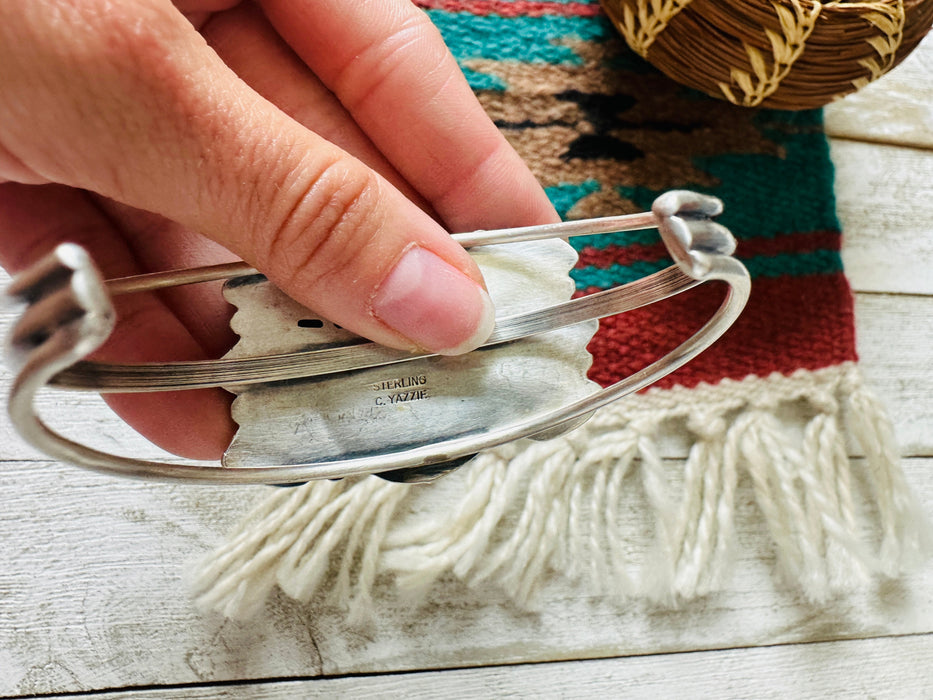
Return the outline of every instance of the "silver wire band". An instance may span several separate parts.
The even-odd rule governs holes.
[[[14,426],[29,443],[53,457],[102,472],[140,478],[207,483],[299,483],[314,479],[337,478],[418,467],[456,460],[499,445],[567,425],[628,394],[640,390],[687,363],[717,340],[738,317],[750,295],[750,278],[744,266],[732,256],[734,240],[725,228],[708,220],[722,209],[717,199],[685,192],[670,192],[657,199],[649,214],[459,235],[458,240],[469,246],[657,227],[676,265],[636,282],[535,312],[501,319],[487,345],[497,344],[558,327],[622,312],[659,301],[708,281],[722,281],[730,287],[721,306],[700,330],[654,363],[609,387],[557,409],[485,432],[386,454],[295,465],[231,468],[134,459],[102,452],[73,441],[51,430],[34,412],[34,397],[47,383],[62,387],[124,392],[176,390],[287,379],[408,361],[420,357],[364,342],[350,347],[254,358],[143,365],[121,365],[80,362],[109,336],[115,322],[108,291],[124,293],[199,281],[196,277],[214,275],[216,270],[165,273],[104,284],[85,251],[69,243],[59,247],[51,257],[14,279],[7,295],[28,305],[13,331],[8,347],[8,360],[20,367],[9,397],[8,410]]]

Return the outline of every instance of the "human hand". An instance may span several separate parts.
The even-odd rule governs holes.
[[[459,353],[481,344],[490,329],[491,308],[477,267],[445,231],[544,223],[557,218],[540,186],[484,113],[429,19],[407,0],[260,0],[256,5],[227,0],[130,0],[126,2],[26,0],[0,3],[0,264],[15,273],[66,239],[87,247],[107,278],[243,258],[262,271],[290,296],[336,323],[386,345]],[[165,361],[214,357],[232,344],[227,307],[215,289],[200,286],[117,298],[118,328],[96,358],[125,361]],[[168,450],[193,458],[216,459],[231,439],[230,396],[220,390],[108,396],[111,406],[141,433]]]

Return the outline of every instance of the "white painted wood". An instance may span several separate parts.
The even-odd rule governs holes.
[[[853,288],[860,291],[918,294],[933,294],[933,218],[929,213],[929,202],[933,200],[933,152],[834,140],[831,144],[832,158],[836,168],[836,191],[838,215],[845,235],[842,253],[845,269]]]
[[[933,37],[928,36],[900,66],[877,81],[837,102],[827,106],[825,113],[826,132],[836,137],[933,149],[933,82],[929,79],[933,68]]]
[[[877,700],[931,697],[933,678],[929,663],[933,653],[933,635],[924,635],[691,653],[512,666],[506,666],[401,674],[284,681],[245,685],[196,687],[105,693],[94,696],[102,700],[231,699],[280,700],[295,698],[427,698],[598,698],[623,696],[631,700],[665,698],[705,698],[719,700],[741,698],[774,699],[873,698]]]
[[[295,669],[314,674],[320,666],[310,634],[301,632],[303,614],[292,612],[288,621],[281,620],[281,609],[247,627],[232,627],[217,619],[199,619],[190,608],[181,578],[186,561],[196,552],[219,539],[219,533],[247,507],[254,494],[249,491],[190,489],[99,477],[54,464],[8,462],[0,465],[0,490],[4,498],[0,526],[0,694],[53,692],[57,690],[195,679],[202,677],[276,675]]]
[[[542,591],[536,613],[518,611],[493,588],[473,591],[453,580],[443,581],[418,603],[398,599],[386,583],[379,587],[376,613],[368,625],[348,628],[343,612],[323,604],[304,607],[278,596],[258,619],[244,625],[201,615],[191,608],[182,579],[187,563],[209,551],[256,496],[257,489],[161,485],[106,478],[58,464],[7,462],[0,469],[0,562],[0,695],[24,695],[133,686],[427,669],[592,658],[901,634],[923,634],[933,631],[933,564],[899,582],[876,585],[820,606],[807,604],[780,583],[771,546],[747,483],[740,485],[737,501],[737,542],[735,573],[725,592],[671,611],[642,602],[618,603],[589,593],[584,585],[557,577]],[[651,524],[634,489],[629,521],[622,524],[633,557],[643,556],[651,541]],[[929,512],[933,512],[933,458],[906,461],[908,476]]]
[[[933,297],[861,294],[856,296],[857,344],[862,370],[869,386],[883,402],[895,428],[902,454],[933,456]]]

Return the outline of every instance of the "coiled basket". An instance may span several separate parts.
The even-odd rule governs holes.
[[[760,106],[792,110],[818,107],[858,89],[892,69],[916,47],[933,23],[933,0],[872,0],[856,1],[783,0],[601,0],[606,11],[631,48],[673,79],[706,93],[743,106]]]

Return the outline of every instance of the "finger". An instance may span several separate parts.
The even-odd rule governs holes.
[[[0,184],[11,181],[18,182],[24,184],[46,184],[48,180],[38,175],[29,168],[17,157],[5,147],[0,140]]]
[[[173,4],[183,13],[211,13],[230,9],[240,4],[242,0],[172,0]]]
[[[261,5],[277,30],[338,98],[402,175],[427,198],[451,229],[494,228],[556,221],[556,213],[535,178],[483,111],[435,27],[424,13],[407,0],[375,0],[371,2],[347,2],[343,0],[261,0]]]
[[[161,271],[202,266],[237,261],[237,257],[221,246],[159,215],[129,207],[105,198],[94,196],[93,201],[117,227],[143,271]],[[205,283],[167,288],[159,292],[159,297],[211,358],[220,357],[237,341],[229,325],[232,309],[222,295],[223,281]]]
[[[339,102],[284,42],[254,4],[244,3],[237,8],[214,15],[201,31],[208,43],[237,75],[258,92],[302,124],[355,156],[385,176],[409,198],[426,208],[427,204],[401,177],[362,132]],[[228,262],[236,257],[219,246],[206,246],[204,239],[163,217],[99,197],[97,203],[118,225],[144,270],[163,270]],[[159,295],[210,355],[219,356],[236,341],[229,325],[229,308],[219,291],[219,283],[169,288]]]
[[[233,10],[215,15],[200,31],[208,43],[237,75],[257,92],[304,126],[354,156],[386,178],[409,199],[425,210],[430,207],[420,194],[408,184],[364,133],[339,101],[308,68],[282,39],[254,4],[243,4]]]
[[[492,307],[474,262],[433,220],[372,170],[293,120],[247,87],[206,45],[187,20],[170,3],[151,0],[125,5],[86,3],[56,5],[55,12],[68,34],[56,36],[48,24],[50,0],[35,0],[24,13],[0,3],[0,141],[36,174],[54,181],[92,190],[123,203],[162,215],[210,237],[261,269],[291,297],[347,328],[388,345],[450,353],[468,350],[483,342],[493,326]]]
[[[116,277],[139,273],[140,269],[129,250],[109,221],[78,191],[56,185],[30,186],[8,183],[0,186],[0,262],[7,270],[18,271],[65,241],[77,242],[90,252],[106,277]],[[196,391],[130,395],[109,394],[105,397],[109,405],[134,428],[156,444],[174,453],[197,459],[218,459],[229,443],[234,430],[229,410],[231,396],[218,389]],[[119,296],[115,301],[118,317],[117,327],[106,343],[95,355],[96,359],[138,362],[207,359],[204,351],[183,325],[155,295],[136,295]]]

